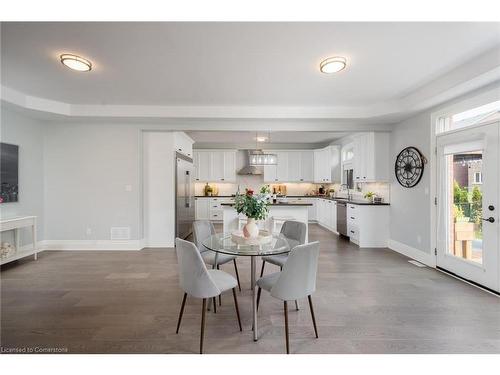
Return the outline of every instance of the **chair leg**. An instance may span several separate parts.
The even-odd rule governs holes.
[[[201,324],[200,343],[200,354],[203,354],[203,344],[204,338],[205,322],[206,304],[206,300],[204,297],[202,305],[202,317]]]
[[[258,310],[260,301],[261,293],[261,289],[262,288],[258,287],[257,298],[257,312]]]
[[[187,296],[187,292],[186,294],[185,292],[183,298],[180,311],[177,325],[176,334],[178,334],[182,318],[184,309]]]
[[[313,307],[312,300],[311,296],[309,294],[308,298],[310,310],[312,318],[314,328],[316,337],[317,338],[319,337],[318,334],[317,328],[314,311]]]
[[[295,300],[295,305],[297,312],[299,309],[299,305],[298,300]]]
[[[220,294],[218,299],[219,301],[219,306],[221,306],[221,294]],[[217,264],[217,270],[220,270],[220,266],[221,265]]]
[[[260,277],[262,277],[264,272],[265,262],[265,260],[262,260],[262,266],[260,274]]]
[[[237,266],[236,259],[233,259],[234,266],[235,270],[236,277],[237,279],[239,291],[241,292],[241,287],[240,283],[239,274]]]
[[[283,268],[284,267],[280,266],[280,271],[284,270],[283,269]]]
[[[288,310],[287,301],[284,301],[284,306],[285,324],[285,331],[286,347],[286,351],[288,355],[289,353],[289,336],[288,317]]]
[[[240,317],[238,305],[236,293],[235,288],[232,289],[232,290],[235,306],[240,331],[242,331],[242,327]]]
[[[214,313],[217,313],[216,302],[216,297],[213,297],[213,301],[212,301],[213,303]]]

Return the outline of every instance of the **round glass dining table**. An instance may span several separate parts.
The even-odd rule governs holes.
[[[257,301],[256,280],[256,258],[261,256],[283,254],[290,252],[290,246],[286,237],[280,233],[273,233],[270,241],[259,245],[238,243],[233,240],[231,233],[219,233],[211,236],[203,241],[203,245],[209,250],[219,253],[240,256],[251,256],[251,283],[252,295],[253,339],[257,342]],[[217,262],[217,255],[216,253],[214,269]]]

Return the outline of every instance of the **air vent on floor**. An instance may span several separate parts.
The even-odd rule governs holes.
[[[111,230],[111,240],[129,240],[130,238],[130,227],[112,227]]]
[[[413,260],[409,260],[408,262],[416,266],[421,268],[425,268],[427,266],[417,261]]]

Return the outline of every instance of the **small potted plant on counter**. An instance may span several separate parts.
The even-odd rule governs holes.
[[[254,194],[254,191],[250,189],[246,189],[245,194],[237,194],[235,198],[235,203],[234,207],[239,214],[242,213],[247,217],[247,222],[243,228],[243,235],[247,238],[255,238],[259,236],[259,229],[256,222],[258,220],[265,220],[268,214],[268,207],[270,195],[268,191],[269,187],[264,185],[260,190],[259,194]]]
[[[370,191],[364,194],[364,198],[368,200],[369,202],[373,203],[374,201],[375,196],[377,196],[372,192]]]

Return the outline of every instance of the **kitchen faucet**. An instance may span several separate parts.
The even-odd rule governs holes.
[[[352,197],[351,197],[350,193],[349,186],[348,184],[341,184],[340,186],[342,190],[342,187],[345,187],[347,191],[347,197],[348,201],[350,201]]]

